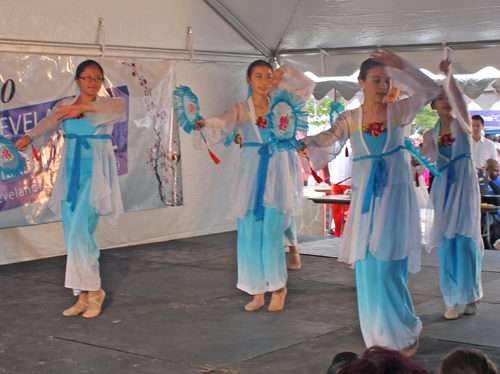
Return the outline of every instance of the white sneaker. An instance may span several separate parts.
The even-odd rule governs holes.
[[[455,306],[448,306],[444,315],[445,318],[450,320],[458,318],[457,305],[453,305]]]
[[[478,308],[478,302],[475,302],[467,304],[464,310],[464,314],[467,315],[473,315],[477,312]]]

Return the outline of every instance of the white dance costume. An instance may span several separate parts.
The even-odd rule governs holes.
[[[426,232],[426,244],[428,252],[438,247],[439,255],[440,283],[445,305],[449,307],[478,301],[483,295],[481,280],[481,260],[484,250],[480,224],[480,202],[479,187],[476,171],[471,157],[472,143],[471,118],[464,100],[451,72],[445,81],[444,88],[456,118],[452,118],[450,125],[451,134],[440,135],[440,121],[434,128],[425,133],[422,154],[436,163],[443,177],[434,179],[430,193],[430,208],[427,215]]]
[[[238,258],[238,288],[252,295],[278,290],[286,286],[287,276],[285,254],[283,250],[283,231],[289,227],[295,207],[295,203],[302,193],[302,185],[299,179],[301,174],[293,171],[288,152],[279,152],[270,148],[269,144],[271,130],[258,125],[251,96],[248,100],[235,104],[221,116],[206,119],[206,125],[202,130],[209,146],[222,142],[237,128],[243,140],[243,146],[239,153],[230,194],[230,211],[227,218],[238,220],[238,240],[237,244]],[[304,90],[309,96],[315,84],[301,73],[289,67],[282,67],[285,73],[281,79],[280,88],[290,88]],[[265,184],[259,185],[259,171],[264,172],[260,164],[262,158],[268,159]],[[204,149],[205,145],[199,133],[195,131],[193,138],[195,148]],[[262,202],[256,198],[258,188],[262,188]],[[262,206],[261,217],[256,217],[257,211]],[[296,184],[289,182],[297,178]]]
[[[421,108],[440,93],[440,87],[410,64],[404,61],[404,70],[388,69],[399,88],[405,85],[414,90],[413,96],[388,105],[386,127],[382,124],[377,125],[363,124],[361,109],[345,112],[340,115],[331,129],[306,139],[307,150],[314,168],[318,169],[324,166],[340,152],[346,141],[350,137],[353,154],[352,179],[352,200],[341,246],[339,261],[347,262],[356,268],[358,303],[361,330],[367,347],[379,345],[395,349],[402,349],[412,344],[417,340],[422,328],[421,322],[414,314],[412,302],[406,285],[408,270],[417,273],[420,269],[421,237],[419,209],[409,165],[409,156],[403,148],[404,140],[404,126],[409,125]]]
[[[62,219],[68,256],[67,258],[65,287],[73,289],[77,295],[81,290],[90,291],[97,291],[102,288],[99,272],[99,251],[93,234],[97,226],[99,215],[107,215],[112,225],[117,223],[119,214],[123,212],[114,152],[110,141],[114,123],[126,120],[126,105],[122,98],[105,98],[97,97],[97,101],[88,103],[96,108],[96,112],[89,112],[81,119],[72,118],[59,122],[55,113],[61,105],[72,105],[77,98],[70,98],[59,101],[49,115],[38,123],[28,134],[40,147],[57,130],[63,129],[65,141],[55,184],[49,202],[50,209]]]

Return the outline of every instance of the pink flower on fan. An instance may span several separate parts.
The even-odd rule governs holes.
[[[282,115],[280,119],[279,126],[281,130],[281,131],[286,132],[288,123],[288,115]]]
[[[11,160],[13,159],[13,156],[11,152],[6,148],[2,148],[2,155],[5,159],[10,161]]]
[[[191,114],[194,113],[195,109],[195,105],[192,103],[190,103],[189,107],[189,111]]]

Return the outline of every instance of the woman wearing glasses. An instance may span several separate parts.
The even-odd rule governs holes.
[[[31,141],[41,147],[54,132],[62,128],[65,140],[60,164],[56,180],[49,202],[49,207],[58,216],[62,215],[62,219],[67,252],[65,287],[71,288],[78,301],[75,305],[63,312],[64,316],[75,316],[82,313],[85,318],[92,318],[98,316],[106,294],[101,288],[98,259],[100,254],[94,236],[94,232],[97,226],[99,215],[107,215],[112,225],[117,223],[119,214],[123,212],[123,208],[118,181],[115,158],[111,142],[111,134],[115,123],[126,120],[126,106],[123,99],[98,96],[104,77],[103,68],[95,61],[87,60],[78,65],[75,80],[80,92],[77,96],[64,99],[58,102],[50,113],[22,138],[15,143],[19,150],[25,150]]]

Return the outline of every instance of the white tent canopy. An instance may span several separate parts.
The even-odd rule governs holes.
[[[420,0],[376,1],[356,0],[329,0],[325,1],[301,0],[273,1],[255,0],[251,2],[228,0],[206,0],[243,35],[251,34],[254,38],[248,38],[262,52],[277,55],[284,61],[305,71],[309,70],[319,76],[348,76],[355,72],[366,55],[379,46],[389,47],[407,57],[420,67],[436,72],[438,63],[442,58],[442,44],[445,43],[454,50],[452,54],[459,74],[474,73],[487,66],[500,67],[500,57],[498,51],[500,44],[500,3],[495,0],[483,0],[476,2],[468,0]]]
[[[249,62],[257,58],[273,58],[319,76],[351,76],[372,49],[380,46],[392,48],[422,68],[437,74],[437,64],[443,57],[442,42],[454,49],[451,53],[457,73],[471,75],[488,66],[500,69],[500,3],[496,0],[453,0],[384,0],[330,0],[320,1],[306,0],[254,1],[232,0],[118,0],[74,2],[58,0],[31,1],[25,0],[2,0],[3,21],[0,25],[0,52],[14,52],[28,54],[75,55],[91,57],[173,59],[179,61],[176,67],[176,82],[193,87],[200,100],[204,117],[219,114],[235,102],[246,98],[245,70]],[[182,133],[181,142],[184,195],[184,206],[123,214],[118,227],[110,227],[102,219],[97,232],[98,244],[103,248],[164,240],[236,229],[235,222],[227,221],[227,199],[236,147],[217,146],[212,149],[223,161],[217,166],[193,149],[189,135]],[[5,263],[64,254],[61,224],[49,224],[0,230],[0,263]],[[0,79],[4,79],[0,66]]]
[[[4,0],[1,5],[5,20],[0,27],[0,49],[6,51],[55,53],[97,55],[101,53],[101,42],[105,45],[106,56],[189,59],[189,46],[187,28],[192,27],[192,44],[195,60],[226,61],[248,60],[259,56],[276,57],[305,71],[309,70],[318,76],[349,76],[355,72],[368,53],[379,47],[387,47],[401,53],[418,66],[437,74],[437,63],[443,58],[442,49],[443,42],[450,47],[457,72],[463,74],[472,74],[487,66],[500,68],[500,3],[496,0],[482,0],[475,2],[468,0],[386,0],[382,1],[350,0],[295,0],[277,1],[255,0],[251,2],[239,0],[148,0],[140,2],[128,0],[90,1],[76,4],[60,0],[48,0],[40,4],[24,1]],[[105,31],[99,28],[100,18],[104,20]]]

